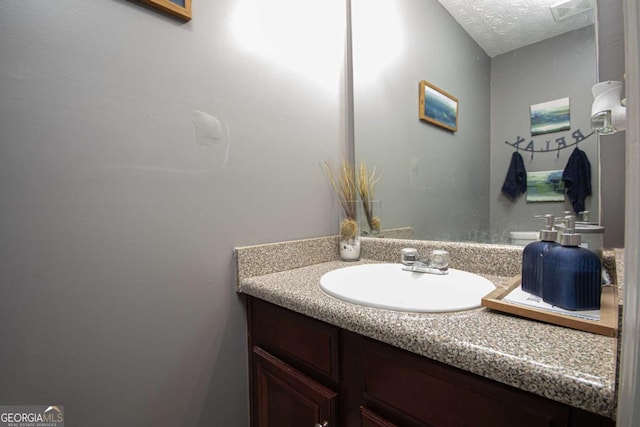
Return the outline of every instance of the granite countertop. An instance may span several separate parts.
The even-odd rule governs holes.
[[[312,239],[307,241],[286,242],[279,249],[256,247],[237,249],[238,267],[238,291],[337,326],[462,369],[557,401],[611,418],[615,418],[616,396],[615,390],[617,339],[529,320],[497,312],[484,308],[452,313],[418,313],[400,312],[356,305],[329,296],[319,288],[321,275],[335,269],[369,262],[394,261],[385,258],[385,244],[392,253],[409,242],[390,239],[381,244],[369,245],[364,255],[367,259],[355,263],[336,260],[331,240]],[[508,264],[517,250],[503,246],[468,244],[443,244],[452,256],[452,266],[481,274],[502,288],[516,267]],[[296,245],[303,245],[312,258],[298,261],[310,265],[286,267],[285,257],[302,249]],[[461,263],[470,259],[482,262],[474,266]],[[410,242],[415,246],[434,244]],[[497,263],[495,257],[504,257],[503,261]],[[485,271],[478,271],[478,265],[482,265]]]

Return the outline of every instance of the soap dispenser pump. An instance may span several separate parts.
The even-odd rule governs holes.
[[[575,233],[575,216],[569,215],[565,217],[566,229],[560,240],[560,245],[549,250],[543,261],[544,274],[543,281],[543,300],[548,303],[569,310],[593,310],[600,309],[601,293],[601,262],[597,255],[590,251],[581,247],[581,235]]]
[[[522,290],[539,297],[543,297],[543,259],[550,249],[559,245],[557,238],[558,234],[554,227],[554,215],[548,214],[546,215],[537,215],[536,218],[541,218],[545,220],[545,225],[539,234],[540,241],[530,243],[523,249],[521,284]]]

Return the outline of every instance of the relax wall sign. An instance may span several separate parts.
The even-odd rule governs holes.
[[[536,142],[532,138],[525,147],[521,147],[522,143],[526,142],[526,139],[518,135],[515,140],[515,142],[505,141],[505,143],[519,150],[528,152],[535,153],[543,153],[556,151],[559,153],[560,150],[573,146],[593,135],[594,131],[585,136],[579,128],[571,132],[570,138],[564,136],[557,138],[554,140],[546,140],[542,142]],[[536,148],[541,146],[544,148]]]

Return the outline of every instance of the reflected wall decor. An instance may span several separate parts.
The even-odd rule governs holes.
[[[458,99],[450,94],[430,83],[424,80],[419,83],[419,117],[420,119],[444,128],[453,132],[457,131],[458,123]]]
[[[561,202],[565,200],[565,192],[564,181],[562,180],[563,170],[554,170],[550,171],[527,172],[527,183],[526,202]]]
[[[191,0],[142,0],[143,2],[151,5],[168,13],[178,17],[186,21],[190,21],[192,17]]]
[[[531,128],[531,136],[562,131],[566,130],[570,130],[570,97],[563,98],[530,106]]]

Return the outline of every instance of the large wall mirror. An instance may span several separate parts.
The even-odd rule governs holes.
[[[532,153],[520,150],[526,172],[537,172],[536,179],[554,182],[554,171],[563,171],[575,147],[557,150],[576,141],[576,131],[585,136],[590,133],[591,87],[596,83],[597,73],[594,11],[555,11],[568,16],[554,17],[548,6],[558,4],[557,0],[548,1],[547,8],[533,9],[540,1],[518,1],[512,10],[501,1],[498,8],[490,9],[488,1],[436,0],[351,0],[351,20],[353,63],[353,109],[356,165],[363,161],[370,167],[375,166],[382,176],[376,187],[376,199],[381,200],[383,228],[413,227],[415,239],[508,243],[511,231],[534,231],[542,228],[535,215],[550,213],[561,215],[573,207],[568,200],[547,202],[526,193],[512,200],[501,192],[515,148],[504,143],[521,141],[520,146],[549,151]],[[419,82],[425,80],[458,99],[457,128],[455,132],[418,118]],[[538,134],[531,124],[531,106],[567,98],[569,105],[569,126],[550,127],[554,132]],[[598,139],[594,134],[577,144],[590,161],[592,194],[585,202],[591,221],[599,221]]]

